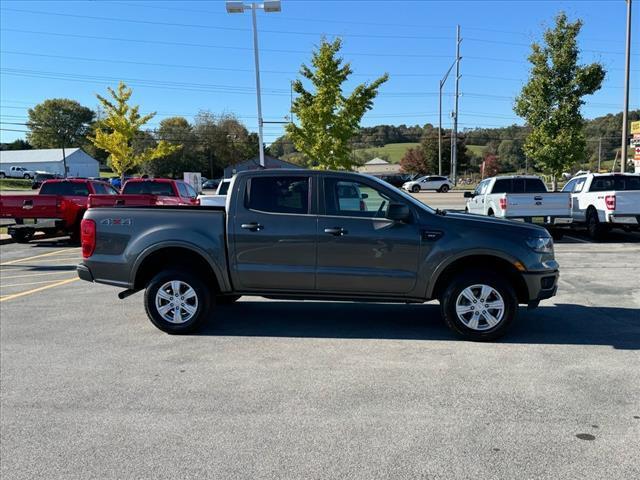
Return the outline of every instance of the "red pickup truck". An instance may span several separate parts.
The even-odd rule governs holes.
[[[89,196],[88,204],[88,208],[103,207],[128,206],[179,205],[198,205],[197,193],[193,187],[185,182],[177,180],[157,178],[152,179],[146,178],[136,178],[125,181],[120,195],[100,194],[93,194]]]
[[[80,179],[56,179],[43,182],[38,194],[33,195],[0,195],[0,218],[14,218],[17,224],[8,226],[8,232],[16,242],[25,243],[32,239],[36,231],[70,234],[73,241],[79,241],[79,233],[80,221],[87,208],[87,198],[93,194],[118,195],[117,191],[108,183],[96,180]],[[24,220],[33,220],[36,222],[25,224]]]

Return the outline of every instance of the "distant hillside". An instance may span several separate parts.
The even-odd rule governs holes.
[[[383,146],[382,147],[366,148],[357,149],[356,152],[371,158],[379,157],[393,163],[399,163],[407,149],[421,145],[417,142],[407,142],[405,143],[390,143]]]

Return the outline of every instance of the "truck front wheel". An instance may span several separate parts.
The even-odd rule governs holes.
[[[500,278],[496,278],[496,272],[472,271],[459,274],[453,277],[440,299],[442,316],[448,327],[460,336],[473,341],[491,341],[499,338],[504,335],[516,317],[518,301],[515,292],[508,282]]]
[[[212,304],[212,293],[199,276],[193,273],[174,270],[166,270],[155,275],[146,287],[144,299],[146,313],[153,324],[162,331],[172,334],[183,334],[190,333],[198,329],[206,320],[210,312]]]

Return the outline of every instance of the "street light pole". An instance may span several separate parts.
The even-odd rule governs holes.
[[[261,167],[265,168],[264,152],[263,129],[263,122],[261,100],[261,88],[260,84],[259,61],[258,36],[257,31],[257,24],[256,13],[257,7],[256,3],[252,3],[251,6],[252,12],[253,34],[255,69],[256,83],[257,105],[258,123],[259,145],[259,162]]]
[[[442,94],[443,88],[450,73],[456,62],[454,61],[447,71],[443,78],[440,80],[439,87],[439,118],[438,141],[438,157],[439,161],[438,166],[438,175],[442,176],[442,118]]]
[[[455,90],[453,122],[452,141],[452,166],[451,179],[454,186],[457,185],[457,139],[458,117],[459,82],[460,78],[460,45],[461,41],[460,34],[460,25],[457,26],[456,51],[456,69]]]
[[[261,99],[261,90],[259,64],[259,53],[258,42],[257,21],[256,10],[261,9],[268,13],[281,11],[280,0],[266,0],[262,3],[254,3],[246,4],[241,1],[226,1],[226,9],[228,13],[241,13],[250,8],[252,16],[254,56],[255,67],[257,106],[259,145],[259,161],[260,167],[265,168],[263,131],[263,122]]]
[[[628,154],[627,152],[628,144],[628,120],[629,98],[630,55],[631,43],[631,22],[632,0],[626,0],[627,6],[626,39],[625,68],[624,99],[622,125],[621,158],[621,173],[625,172]]]

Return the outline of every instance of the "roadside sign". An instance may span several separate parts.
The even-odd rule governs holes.
[[[200,172],[184,172],[183,177],[184,181],[193,187],[198,193],[202,193],[202,189],[201,174]]]
[[[640,121],[634,121],[632,122],[631,123],[631,134],[640,134]]]

